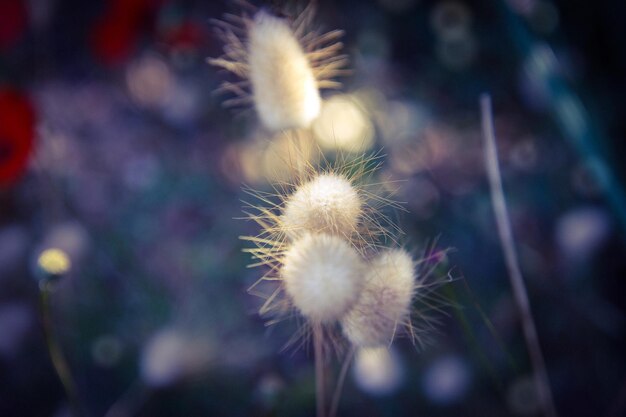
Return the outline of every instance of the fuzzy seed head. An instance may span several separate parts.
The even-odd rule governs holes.
[[[342,320],[343,332],[353,345],[360,347],[378,347],[388,345],[392,340],[397,328],[409,315],[415,284],[414,264],[409,254],[403,250],[388,250],[375,257],[368,265],[363,289],[357,302],[347,315]]]
[[[254,105],[263,124],[272,131],[294,128],[307,128],[320,113],[321,101],[316,78],[307,57],[287,22],[262,10],[255,15],[249,30],[248,58],[249,62],[249,76],[252,86]]]
[[[362,213],[363,204],[358,192],[348,179],[343,176],[331,173],[318,175],[312,180],[301,185],[286,201],[281,219],[284,231],[288,237],[294,239],[306,232],[320,232],[347,237],[351,236],[356,229]]]
[[[350,244],[338,237],[326,234],[306,234],[292,244],[284,257],[281,273],[285,290],[295,306],[302,314],[313,322],[322,323],[328,323],[340,319],[353,305],[357,299],[363,283],[363,265],[358,253]]]

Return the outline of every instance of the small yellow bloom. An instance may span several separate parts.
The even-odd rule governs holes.
[[[48,274],[55,275],[60,275],[68,272],[71,266],[71,261],[65,252],[59,249],[51,248],[43,251],[40,255],[37,262],[39,267]]]

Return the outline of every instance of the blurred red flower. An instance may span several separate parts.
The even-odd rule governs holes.
[[[91,47],[94,54],[105,64],[111,66],[121,63],[130,56],[136,47],[142,33],[148,29],[153,23],[155,13],[161,0],[111,0],[102,16],[96,24],[91,34]]]
[[[184,21],[177,25],[165,31],[165,32],[162,36],[163,42],[171,48],[196,48],[204,42],[208,35],[204,30],[203,27],[195,22],[188,20],[189,21]]]
[[[28,98],[12,88],[0,87],[0,186],[7,186],[13,184],[25,171],[34,145],[35,123],[35,112]]]
[[[20,38],[27,26],[27,12],[25,4],[25,1],[13,0],[0,0],[0,50],[6,50],[15,44]]]

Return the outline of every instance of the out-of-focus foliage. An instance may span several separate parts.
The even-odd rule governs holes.
[[[207,56],[218,56],[222,47],[207,21],[229,10],[225,2],[160,0],[104,1],[54,0],[0,1],[0,416],[65,416],[70,407],[51,365],[41,331],[37,297],[38,260],[45,250],[58,249],[68,256],[71,267],[52,292],[53,321],[77,385],[83,409],[91,415],[103,415],[115,403],[139,416],[208,415],[311,416],[315,399],[312,362],[307,349],[280,351],[298,325],[292,320],[266,327],[256,313],[261,301],[245,293],[258,275],[245,267],[249,261],[237,236],[257,234],[257,226],[241,218],[242,183],[270,191],[264,177],[282,178],[281,138],[271,138],[259,130],[253,113],[224,110],[213,92],[224,76],[204,63]],[[339,414],[360,416],[467,415],[485,416],[536,415],[537,405],[530,377],[530,367],[499,246],[482,159],[478,106],[478,94],[488,90],[493,95],[500,160],[518,249],[558,410],[564,416],[623,415],[626,374],[624,207],[623,200],[625,141],[626,6],[620,1],[501,0],[497,1],[340,0],[319,2],[318,23],[325,29],[342,28],[353,72],[338,95],[328,100],[312,130],[324,151],[346,153],[368,151],[385,153],[381,176],[390,182],[408,211],[396,219],[407,234],[401,239],[416,252],[437,237],[440,248],[454,247],[447,261],[454,281],[443,288],[452,305],[432,343],[419,351],[402,339],[387,356],[359,357],[348,376]],[[328,367],[336,373],[341,362]]]

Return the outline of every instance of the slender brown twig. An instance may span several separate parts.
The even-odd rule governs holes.
[[[540,346],[536,328],[534,322],[526,289],[516,253],[509,215],[504,194],[499,166],[491,105],[491,97],[487,94],[483,94],[480,99],[485,161],[491,192],[491,198],[496,220],[499,237],[505,257],[506,264],[515,302],[520,316],[524,336],[534,372],[534,381],[538,397],[543,413],[546,417],[556,417],[557,413],[554,405],[544,358]]]

